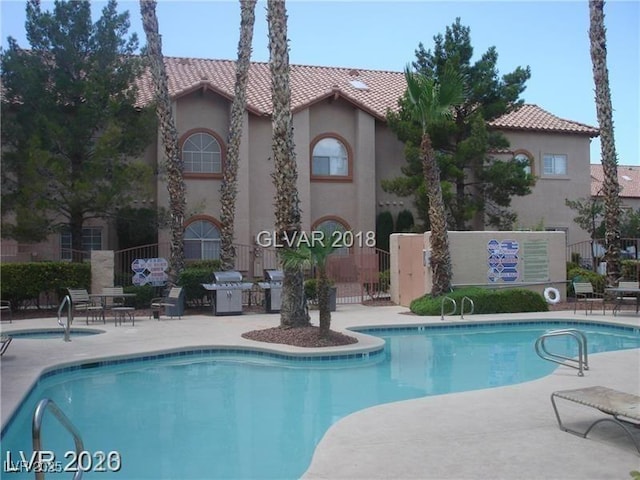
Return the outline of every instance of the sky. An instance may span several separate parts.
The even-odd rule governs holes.
[[[478,1],[327,1],[287,0],[290,64],[400,71],[415,58],[415,50],[421,42],[428,49],[432,48],[434,35],[442,33],[460,16],[462,25],[469,26],[475,61],[491,46],[495,46],[499,55],[498,67],[501,74],[512,72],[517,66],[530,66],[532,75],[521,98],[543,108],[556,116],[598,127],[589,46],[589,10],[587,1]],[[619,165],[640,165],[640,0],[611,0],[605,3],[605,25],[607,29],[607,60],[614,115],[615,141]],[[239,2],[218,0],[198,1],[158,0],[157,12],[165,56],[236,60],[240,15]],[[0,45],[6,48],[8,35],[16,38],[20,46],[28,47],[24,27],[26,1],[0,0]],[[268,44],[265,0],[257,3],[252,60],[268,62]],[[131,12],[131,31],[138,34],[142,46],[145,42],[137,1],[119,1],[119,9]],[[591,163],[600,163],[600,141],[594,138],[591,145]],[[105,2],[95,1],[92,14],[97,18]],[[42,9],[52,9],[53,2],[42,1]]]

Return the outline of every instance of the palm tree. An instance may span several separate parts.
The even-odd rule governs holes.
[[[620,229],[619,220],[621,213],[619,194],[620,187],[617,176],[617,156],[615,146],[611,99],[606,58],[606,32],[604,24],[604,0],[589,0],[590,18],[590,49],[595,87],[595,99],[598,123],[600,128],[601,150],[601,160],[604,175],[603,186],[603,192],[605,207],[605,243],[606,247],[605,260],[607,264],[607,284],[614,285],[620,275]]]
[[[269,34],[270,67],[272,92],[272,152],[274,163],[274,170],[272,177],[276,190],[275,203],[275,230],[281,244],[285,244],[284,237],[291,239],[301,233],[301,218],[297,185],[298,177],[293,138],[293,126],[291,108],[291,96],[289,74],[289,58],[287,34],[287,14],[284,0],[268,0],[267,15]],[[281,312],[281,327],[309,326],[309,317],[305,305],[302,268],[291,266],[283,268],[284,273]]]
[[[220,258],[223,270],[230,270],[234,268],[235,262],[235,251],[233,245],[234,231],[235,208],[237,193],[237,175],[239,159],[239,151],[243,130],[243,119],[246,106],[246,94],[252,47],[252,41],[255,18],[255,7],[257,0],[240,0],[241,14],[240,36],[238,46],[238,60],[236,64],[236,74],[235,93],[231,108],[229,137],[226,163],[221,188],[221,249]]]
[[[319,315],[319,336],[326,339],[330,333],[331,315],[329,302],[330,290],[330,283],[327,274],[326,266],[328,257],[338,246],[331,239],[331,235],[324,231],[323,240],[317,240],[308,242],[301,242],[298,248],[290,249],[283,249],[281,252],[281,257],[284,268],[293,268],[297,269],[310,268],[316,268]]]
[[[167,187],[169,196],[170,236],[169,285],[175,285],[179,274],[184,269],[184,221],[186,205],[186,189],[183,174],[184,166],[179,152],[178,135],[171,107],[171,100],[169,95],[166,71],[163,58],[161,38],[159,32],[155,0],[140,0],[140,5],[142,21],[147,40],[147,55],[149,59],[155,93],[157,115],[166,159],[167,181]]]
[[[428,130],[430,126],[453,118],[452,107],[464,101],[462,78],[450,68],[446,68],[444,73],[438,80],[413,71],[408,66],[405,70],[405,76],[407,84],[407,97],[412,107],[412,115],[422,126],[421,150],[422,162],[429,203],[428,211],[431,228],[431,245],[430,266],[432,270],[432,286],[431,295],[435,297],[450,291],[452,271],[447,228],[447,222],[440,180],[440,174],[436,159],[436,153],[433,148],[431,138]]]

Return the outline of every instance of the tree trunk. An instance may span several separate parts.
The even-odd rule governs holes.
[[[243,120],[246,107],[246,92],[248,81],[254,24],[256,0],[240,0],[241,10],[241,20],[240,37],[238,45],[238,60],[236,64],[236,78],[234,99],[231,107],[229,139],[226,161],[221,189],[221,212],[220,216],[221,224],[221,262],[223,270],[232,270],[235,266],[235,250],[233,246],[235,218],[235,208],[237,196],[237,176],[239,161],[239,152],[243,130]]]
[[[448,240],[447,224],[439,173],[434,151],[428,134],[424,134],[421,143],[421,150],[425,180],[429,202],[429,216],[431,227],[431,249],[430,264],[433,280],[431,294],[434,297],[450,292],[451,288],[451,261]]]
[[[608,285],[614,285],[620,276],[620,233],[619,218],[621,212],[619,194],[620,189],[617,176],[617,156],[615,146],[611,99],[606,58],[606,33],[604,23],[604,0],[589,0],[590,16],[590,49],[595,87],[595,98],[598,123],[600,128],[601,150],[601,161],[604,173],[603,190],[605,209],[605,223],[606,231],[605,236],[606,252],[604,257],[607,264],[607,281]]]
[[[325,338],[329,335],[331,320],[331,314],[329,302],[330,288],[329,279],[328,279],[325,265],[318,265],[318,275],[317,279],[319,318],[319,333],[320,337]]]
[[[156,110],[166,159],[167,181],[167,188],[169,196],[170,232],[169,285],[176,285],[179,273],[184,269],[184,220],[186,205],[186,189],[183,176],[184,165],[179,151],[178,136],[168,91],[167,76],[163,59],[161,39],[159,32],[155,0],[140,0],[140,7],[143,26],[147,39],[147,53],[150,63],[157,105]]]
[[[284,236],[288,234],[292,239],[294,234],[301,231],[301,221],[297,183],[298,174],[293,141],[293,125],[290,105],[291,99],[289,72],[289,60],[287,34],[287,20],[285,0],[268,0],[268,15],[270,63],[272,91],[272,151],[274,166],[272,177],[276,189],[275,204],[275,229],[280,243],[284,243]],[[303,274],[301,268],[285,268],[282,293],[281,326],[288,327],[305,326],[309,324],[309,317],[305,307],[303,281]]]

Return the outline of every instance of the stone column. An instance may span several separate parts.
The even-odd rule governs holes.
[[[114,251],[108,250],[109,251],[93,250],[91,253],[91,293],[101,293],[105,287],[114,287]]]

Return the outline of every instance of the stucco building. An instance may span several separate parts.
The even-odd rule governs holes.
[[[403,146],[386,125],[386,111],[396,109],[405,88],[404,74],[399,72],[291,65],[292,111],[303,228],[309,230],[327,227],[366,233],[375,231],[376,214],[389,209],[395,217],[400,210],[412,207],[412,199],[399,197],[382,191],[381,180],[399,176],[404,163]],[[230,112],[235,80],[235,61],[166,57],[169,85],[185,168],[188,217],[185,222],[186,254],[188,258],[216,258],[219,248],[220,185],[225,164]],[[574,121],[561,119],[535,105],[525,106],[490,123],[490,127],[504,132],[511,144],[510,151],[500,155],[528,162],[538,181],[530,196],[513,199],[513,207],[518,215],[518,227],[524,229],[543,228],[566,231],[568,244],[585,240],[589,236],[572,222],[573,214],[563,201],[589,196],[591,189],[589,144],[591,138],[598,135],[598,129]],[[271,157],[271,99],[269,64],[252,63],[250,72],[239,166],[235,229],[235,243],[252,245],[260,232],[273,230],[274,187],[271,180],[273,165]],[[147,150],[144,158],[158,171],[152,195],[140,198],[138,205],[168,207],[168,202],[160,135]],[[68,240],[58,235],[46,246],[20,246],[3,240],[3,260],[23,260],[26,252],[55,257]],[[118,249],[114,225],[98,222],[86,225],[85,236],[88,249]],[[153,95],[150,77],[140,80],[140,102],[151,102]],[[161,243],[168,240],[169,231],[161,231],[158,239]]]

